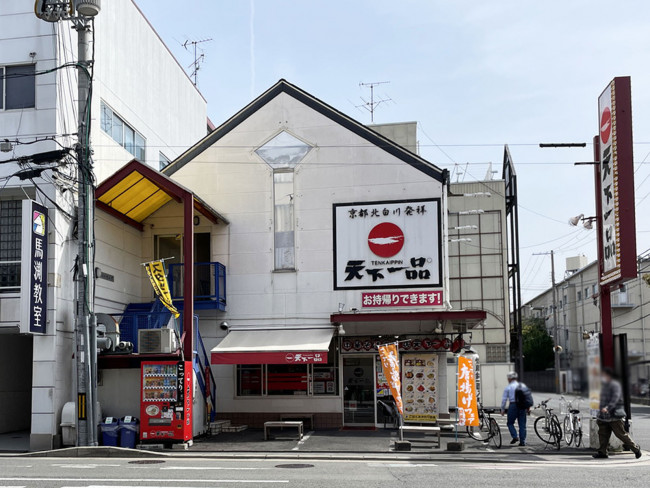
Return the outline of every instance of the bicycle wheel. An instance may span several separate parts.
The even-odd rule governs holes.
[[[574,439],[574,433],[571,416],[565,416],[563,425],[564,431],[564,439],[568,447],[571,445]]]
[[[497,422],[494,418],[489,418],[489,434],[488,441],[490,445],[497,449],[500,449],[502,445],[502,438],[500,428]]]
[[[551,430],[551,423],[549,419],[545,416],[541,416],[536,419],[534,423],[534,428],[535,432],[541,441],[547,444],[553,444],[556,442],[555,438],[555,434]]]
[[[486,423],[484,415],[479,415],[479,426],[467,426],[466,429],[468,435],[475,440],[480,441],[486,442],[489,434],[489,428]]]
[[[550,422],[550,428],[554,442],[552,443],[558,451],[561,447],[562,435],[562,429],[559,422],[557,416],[553,415]]]
[[[575,444],[575,447],[580,447],[582,442],[582,437],[583,435],[581,423],[581,419],[576,415],[573,420],[573,428]]]

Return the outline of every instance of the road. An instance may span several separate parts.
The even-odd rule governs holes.
[[[278,460],[224,460],[189,458],[148,459],[28,458],[0,458],[0,487],[49,488],[125,488],[135,487],[178,488],[275,487],[398,487],[453,486],[476,487],[516,485],[538,487],[578,486],[600,487],[618,486],[633,487],[647,487],[650,474],[650,455],[636,462],[628,455],[622,455],[598,463],[584,455],[579,458],[554,457],[549,460],[537,459],[531,462],[494,463],[490,462],[455,462],[451,459],[433,462],[367,461],[339,461],[294,459]]]

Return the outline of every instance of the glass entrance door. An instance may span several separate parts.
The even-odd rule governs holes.
[[[343,357],[343,378],[344,400],[344,425],[374,426],[376,421],[375,398],[375,361],[374,356],[355,356],[349,357]]]

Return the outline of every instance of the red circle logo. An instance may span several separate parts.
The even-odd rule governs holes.
[[[611,134],[611,112],[609,107],[605,107],[601,115],[600,126],[600,135],[602,143],[605,144],[608,142]]]
[[[404,244],[404,234],[400,227],[392,223],[386,222],[377,225],[371,230],[368,236],[368,244],[371,251],[376,255],[380,257],[386,258],[394,256],[401,251]]]

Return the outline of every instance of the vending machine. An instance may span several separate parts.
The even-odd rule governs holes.
[[[161,362],[142,362],[141,367],[141,414],[140,437],[141,441],[168,442],[184,442],[192,440],[192,382],[193,378],[192,363],[188,361],[163,361]]]

